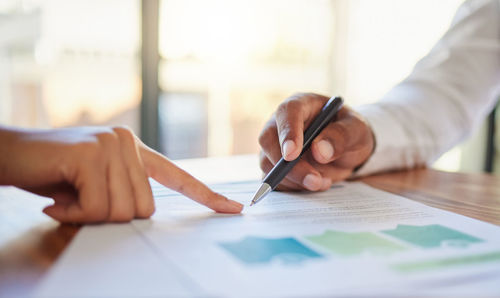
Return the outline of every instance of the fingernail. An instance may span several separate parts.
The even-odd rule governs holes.
[[[295,142],[292,140],[288,140],[283,143],[283,155],[284,157],[288,157],[296,148]]]
[[[243,208],[243,204],[242,204],[238,202],[233,200],[229,200],[229,201],[233,207],[238,208],[236,209],[241,210]]]
[[[217,204],[212,209],[216,211],[216,212],[225,213],[239,213],[243,210],[243,205],[240,203],[236,201],[229,199],[224,196],[220,194],[215,194],[218,198]]]
[[[228,198],[228,202],[231,207],[231,210],[229,211],[233,212],[238,213],[242,211],[243,207],[244,206],[240,203],[236,201],[229,199]]]
[[[320,155],[325,159],[328,160],[332,158],[334,153],[334,149],[332,145],[329,141],[325,140],[320,140],[317,145],[319,150]]]
[[[238,213],[242,211],[243,207],[244,206],[240,203],[236,201],[229,199],[227,201],[228,204],[227,205],[228,208],[224,211],[227,213]]]
[[[306,175],[303,181],[303,185],[308,189],[312,191],[314,191],[320,189],[322,185],[322,180],[320,176],[313,174],[310,174]]]

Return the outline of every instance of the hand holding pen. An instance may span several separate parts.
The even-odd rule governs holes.
[[[370,156],[374,147],[374,139],[371,129],[361,116],[345,105],[338,112],[334,122],[330,122],[312,142],[310,148],[300,159],[278,186],[278,190],[305,190],[316,191],[328,189],[333,182],[344,180],[350,176],[355,168],[364,163]],[[314,94],[298,94],[287,99],[280,105],[261,133],[259,140],[262,149],[260,155],[260,167],[266,175],[282,157],[287,161],[295,160],[300,155],[304,141],[304,131],[330,98]]]

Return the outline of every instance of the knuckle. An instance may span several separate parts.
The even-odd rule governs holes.
[[[334,129],[337,135],[341,140],[342,142],[340,143],[344,144],[348,143],[349,139],[349,130],[344,123],[336,123],[334,127]]]
[[[80,157],[80,159],[86,163],[95,164],[101,163],[103,159],[104,158],[102,153],[103,151],[101,145],[97,142],[85,142],[83,143],[79,143],[77,146],[78,153]]]
[[[113,216],[113,221],[118,222],[130,222],[134,217],[134,216],[133,212],[127,211],[120,211]]]
[[[89,222],[103,222],[107,220],[108,216],[108,209],[106,208],[91,208],[86,211],[86,218],[87,218]]]
[[[100,140],[104,148],[109,148],[107,147],[114,148],[115,148],[119,146],[119,139],[117,134],[112,130],[104,132],[103,132],[98,135],[98,137]]]
[[[278,109],[283,113],[285,113],[285,114],[293,112],[298,111],[302,108],[302,102],[301,97],[293,97],[288,100],[284,102],[280,105]]]
[[[319,94],[313,93],[308,93],[304,95],[311,100],[320,101],[322,103],[328,101],[328,100],[330,97]]]
[[[214,198],[215,198],[214,194],[209,192],[201,192],[197,197],[197,202],[210,208],[212,208],[214,207],[216,202],[215,202]]]
[[[122,138],[127,139],[130,141],[135,141],[135,135],[131,129],[127,126],[116,126],[112,128],[113,131],[118,137]]]
[[[126,125],[115,125],[117,126],[113,126],[112,129],[115,132],[124,132],[133,133],[130,127]]]
[[[269,145],[272,141],[274,132],[273,133],[273,129],[272,125],[271,127],[268,126],[261,132],[258,138],[259,145],[263,148],[265,148],[269,146]]]
[[[285,101],[279,104],[276,110],[276,114],[279,115],[284,114],[282,113],[286,113],[288,101],[289,100]]]

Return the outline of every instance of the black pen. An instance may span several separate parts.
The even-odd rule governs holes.
[[[319,134],[333,119],[342,106],[343,102],[342,97],[331,97],[323,107],[320,113],[316,117],[304,133],[304,141],[302,150],[299,156],[294,161],[287,161],[282,157],[278,162],[265,177],[262,184],[255,194],[251,202],[250,206],[254,205],[265,197],[270,191],[274,190],[300,159],[303,154],[308,150],[312,142]]]

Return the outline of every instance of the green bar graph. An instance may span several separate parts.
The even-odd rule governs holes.
[[[403,246],[373,233],[367,232],[346,232],[327,230],[322,235],[307,236],[304,238],[336,254],[346,256],[350,256],[362,254],[364,252],[369,252],[375,254],[389,254],[407,249]]]
[[[471,243],[482,242],[482,240],[464,233],[439,225],[436,224],[432,225],[417,226],[407,225],[399,225],[394,229],[381,231],[382,233],[423,248],[435,248],[443,246],[456,246],[463,247],[467,246]]]

